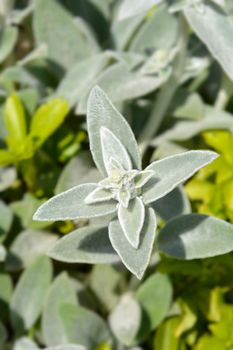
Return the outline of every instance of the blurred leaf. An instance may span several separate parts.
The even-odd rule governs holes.
[[[146,214],[144,225],[141,232],[141,242],[138,249],[133,248],[126,238],[118,221],[116,220],[111,222],[109,226],[109,236],[113,247],[116,251],[120,257],[124,265],[139,279],[141,279],[149,263],[152,251],[155,238],[156,218],[153,209],[150,208]]]
[[[33,263],[22,275],[14,291],[10,305],[11,309],[11,318],[12,324],[14,328],[17,332],[21,332],[24,330],[28,330],[36,321],[42,309],[44,303],[44,299],[47,293],[48,289],[52,276],[52,268],[50,260],[46,257],[38,257]]]
[[[0,63],[2,63],[10,54],[13,50],[17,40],[18,35],[18,31],[16,27],[11,26],[7,26],[7,27],[1,29],[0,34]]]
[[[150,331],[155,329],[164,319],[168,311],[171,304],[172,298],[172,286],[170,281],[167,275],[157,273],[150,276],[139,288],[136,293],[136,297],[139,302],[141,306],[143,311],[142,316],[142,323],[138,335],[139,340],[145,337]]]
[[[68,275],[64,272],[58,276],[50,287],[45,301],[42,317],[42,334],[44,342],[48,346],[52,346],[57,345],[66,344],[68,340],[64,330],[63,324],[59,314],[59,310],[61,305],[65,303],[69,303],[75,305],[77,304],[77,300],[75,291],[71,282]]]
[[[215,350],[226,350],[225,343],[216,337],[212,337],[207,335],[203,335],[205,336],[201,337],[196,347],[195,346],[195,350],[204,350],[208,349]]]
[[[118,19],[120,20],[124,19],[128,17],[134,16],[142,12],[146,12],[148,10],[153,6],[158,4],[162,1],[160,0],[138,0],[134,7],[133,5],[132,7],[132,2],[129,0],[124,0],[121,5],[120,8],[118,15]]]
[[[26,337],[22,337],[16,341],[14,345],[13,350],[39,350],[39,347],[30,339]]]
[[[122,297],[120,301],[111,313],[109,317],[110,326],[114,334],[119,341],[128,346],[132,344],[139,329],[141,322],[141,309],[139,304],[136,299],[134,299],[132,295],[127,294]]]
[[[88,263],[92,264],[109,263],[117,262],[118,258],[112,247],[108,237],[108,232],[107,227],[90,226],[76,230],[57,241],[49,252],[49,256],[56,260],[72,263]]]
[[[25,140],[27,131],[26,130],[26,122],[24,108],[20,99],[16,94],[12,94],[7,100],[6,102],[5,109],[5,122],[8,134],[7,139],[8,144],[10,148],[14,151],[14,150],[18,151],[18,147],[19,147],[18,143],[26,141]]]
[[[47,45],[49,57],[60,65],[65,68],[69,68],[78,61],[85,58],[98,51],[98,46],[95,41],[95,39],[88,36],[81,23],[74,18],[58,1],[52,0],[48,2],[47,0],[37,0],[35,5],[34,18],[33,17],[34,32],[37,45],[44,43]]]
[[[45,200],[38,199],[35,197],[30,193],[26,192],[22,200],[14,202],[12,202],[10,206],[15,215],[19,218],[23,228],[27,228],[38,229],[48,226],[49,222],[34,222],[32,218],[36,210],[44,201]]]
[[[7,253],[5,247],[2,245],[0,245],[0,262],[4,262],[6,258]]]
[[[13,218],[13,214],[9,206],[7,206],[4,202],[0,200],[0,239],[0,243],[2,243],[5,239],[8,232],[9,231],[12,224]]]
[[[137,168],[137,169],[141,169],[141,160],[137,146],[135,138],[129,126],[125,120],[112,104],[106,94],[99,88],[95,87],[92,91],[89,98],[88,103],[87,122],[88,126],[88,130],[90,141],[90,147],[92,154],[94,160],[99,170],[103,175],[107,175],[104,164],[101,146],[100,133],[100,128],[103,126],[113,132],[115,136],[119,139],[126,149],[133,163],[133,166]]]
[[[14,167],[10,167],[4,168],[0,167],[0,192],[4,191],[10,187],[14,182],[16,180],[17,174],[16,175],[16,170]],[[1,159],[0,161],[1,164]],[[1,158],[1,155],[0,157]]]
[[[161,350],[185,350],[185,347],[180,347],[180,341],[179,337],[177,337],[175,333],[177,325],[179,321],[179,318],[173,317],[166,320],[161,324],[157,330],[154,343],[155,344],[155,348]]]
[[[67,190],[75,186],[88,182],[92,183],[93,182],[97,182],[101,180],[100,174],[97,169],[93,166],[93,162],[89,152],[83,151],[77,157],[73,157],[67,164],[62,171],[60,176],[56,185],[55,192],[57,194]]]
[[[8,271],[16,271],[27,267],[32,264],[37,257],[41,255],[45,255],[58,238],[58,236],[49,232],[30,229],[21,232],[16,238],[13,242],[10,248],[6,261],[6,267]]]
[[[186,260],[204,258],[215,256],[227,253],[233,250],[233,226],[225,221],[216,218],[203,215],[193,214],[188,214],[170,220],[164,228],[159,232],[158,239],[159,250],[167,255],[172,256],[178,259],[184,259]]]
[[[43,142],[61,125],[65,118],[69,110],[68,104],[65,100],[57,99],[53,99],[48,102],[40,107],[35,113],[32,119],[30,129],[30,136],[33,140],[36,146],[36,147],[40,147]]]
[[[214,56],[231,79],[233,79],[233,50],[232,46],[233,36],[233,22],[229,15],[228,17],[219,6],[208,0],[206,3],[202,3],[202,11],[198,11],[194,8],[189,6],[184,12],[185,15],[189,23],[201,40],[205,43],[212,54]],[[205,20],[208,18],[208,21]]]
[[[94,292],[102,304],[106,309],[108,311],[112,310],[116,304],[119,298],[118,291],[119,285],[122,278],[121,273],[119,272],[110,265],[95,265],[92,270],[90,277],[90,284],[91,288]],[[102,288],[104,284],[105,288]]]
[[[88,350],[84,347],[79,345],[66,344],[66,345],[55,346],[53,347],[45,348],[45,350]]]
[[[63,304],[60,309],[60,314],[64,325],[65,331],[70,342],[76,343],[80,343],[88,348],[88,350],[94,350],[102,343],[106,342],[111,343],[111,336],[106,324],[102,318],[93,312],[80,306],[76,306],[68,304]]]
[[[5,273],[0,273],[0,287],[1,285],[0,292],[0,308],[1,312],[0,315],[0,319],[4,321],[8,318],[9,308],[9,304],[11,297],[13,289],[13,284],[10,275]]]

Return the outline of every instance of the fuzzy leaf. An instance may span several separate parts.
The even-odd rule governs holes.
[[[153,176],[154,175],[154,171],[147,170],[143,170],[145,171],[141,171],[138,175],[136,175],[134,180],[135,184],[136,189],[137,188],[140,188],[144,186]]]
[[[225,13],[223,11],[221,8],[209,0],[202,3],[202,11],[199,11],[191,6],[186,9],[184,13],[189,23],[196,33],[200,38],[206,45],[212,54],[217,60],[221,65],[224,70],[229,76],[233,80],[233,49],[232,45],[233,39],[233,23],[232,18]]]
[[[113,158],[122,165],[125,170],[129,170],[132,168],[131,161],[127,152],[125,148],[117,137],[107,128],[102,126],[100,129],[101,144],[103,159],[106,171],[109,175],[111,175],[112,167],[112,160]]]
[[[190,177],[197,171],[214,160],[218,156],[215,152],[209,151],[190,151],[167,157],[158,161],[154,162],[147,167],[146,170],[152,170],[155,172],[155,176],[159,178],[159,181],[153,179],[147,183],[143,191],[143,199],[145,203],[150,203],[156,201],[170,192],[176,187],[180,184],[185,181]]]
[[[7,234],[12,224],[13,218],[13,214],[10,208],[4,202],[0,200],[0,219],[1,217],[0,224],[0,243],[2,243],[6,237]]]
[[[77,302],[75,290],[71,282],[71,281],[66,273],[62,273],[55,279],[53,283],[50,287],[45,301],[44,308],[42,315],[42,334],[44,342],[47,346],[51,346],[65,344],[69,341],[68,340],[66,334],[65,335],[63,324],[60,318],[59,311],[59,307],[63,304],[68,302],[71,304],[76,305]]]
[[[196,214],[190,214],[171,219],[168,223],[160,232],[158,239],[159,250],[164,253],[175,258],[187,260],[205,258],[225,254],[233,250],[233,226],[225,221],[212,217]]]
[[[0,51],[0,63],[1,63],[6,59],[13,49],[16,43],[18,32],[17,28],[12,26],[7,26],[1,30],[0,37],[1,42]]]
[[[33,139],[37,147],[38,147],[61,125],[65,118],[69,110],[69,105],[65,100],[59,99],[53,99],[40,107],[36,112],[32,119],[30,129],[30,135]]]
[[[100,130],[102,126],[109,129],[120,141],[126,149],[127,152],[132,162],[134,168],[141,169],[141,160],[137,144],[135,138],[131,129],[126,121],[116,109],[111,102],[107,96],[99,87],[95,87],[92,91],[89,98],[88,103],[87,121],[88,127],[88,131],[90,143],[90,148],[95,162],[100,172],[105,176],[107,175],[106,169],[105,169],[102,151],[101,147]]]
[[[34,324],[38,317],[42,309],[43,304],[52,276],[52,268],[50,260],[46,257],[39,257],[23,274],[20,279],[13,294],[10,306],[11,308],[11,319],[14,329],[21,331],[24,329],[28,329]]]
[[[67,345],[62,345],[46,348],[43,350],[87,350],[84,346],[71,344],[65,344]]]
[[[102,318],[98,315],[91,311],[80,306],[75,306],[68,304],[63,304],[60,309],[60,313],[61,319],[63,323],[65,331],[70,342],[75,343],[80,343],[85,346],[86,346],[88,350],[95,350],[102,343],[111,341],[111,336],[106,324]]]
[[[147,266],[148,266],[153,247],[155,236],[156,222],[156,218],[153,209],[149,209],[146,213],[144,224],[141,234],[141,242],[138,249],[133,248],[128,242],[124,234],[118,221],[112,221],[109,226],[109,236],[113,247],[116,251],[124,264],[132,273],[136,275],[138,279],[142,278]]]
[[[2,245],[0,245],[0,262],[6,261],[5,260],[7,253],[5,247]]]
[[[130,294],[125,294],[122,298],[118,304],[111,313],[109,318],[110,326],[113,332],[117,339],[125,345],[131,345],[139,329],[141,322],[141,309],[139,304],[135,298]]]
[[[64,68],[69,68],[78,61],[85,58],[98,51],[98,46],[92,37],[90,41],[89,36],[84,28],[83,23],[80,19],[76,20],[64,7],[64,6],[57,1],[53,0],[48,1],[46,0],[37,0],[35,3],[35,7],[33,19],[34,32],[37,45],[43,44],[47,44],[48,53],[49,57]]]
[[[120,9],[118,15],[118,19],[121,20],[122,20],[129,17],[137,15],[148,10],[153,6],[160,3],[163,0],[138,0],[132,5],[132,0],[124,0],[120,7]]]
[[[106,215],[112,213],[116,211],[116,201],[111,201],[90,205],[84,203],[85,198],[93,191],[97,188],[97,184],[83,184],[72,188],[53,197],[41,206],[39,208],[34,215],[33,219],[39,221],[64,220],[81,218],[85,218],[96,217]]]
[[[87,204],[91,204],[98,203],[110,200],[112,199],[112,194],[109,190],[102,188],[98,187],[88,195],[85,199],[85,203]]]
[[[126,238],[131,245],[136,249],[138,248],[140,241],[140,234],[144,223],[145,213],[145,209],[144,205],[142,201],[139,197],[135,197],[137,198],[131,200],[127,208],[120,204],[118,210],[118,217],[120,225],[124,233]]]
[[[172,285],[168,277],[168,276],[158,273],[156,273],[149,277],[139,288],[136,293],[136,297],[140,304],[142,308],[143,312],[143,318],[141,328],[139,332],[139,338],[142,338],[157,327],[162,321],[165,317],[169,309],[172,299]]]
[[[22,337],[16,341],[14,345],[13,350],[39,350],[38,346],[30,339],[26,337]]]
[[[72,263],[88,263],[92,264],[103,263],[110,263],[118,261],[118,258],[112,247],[108,237],[108,231],[106,227],[93,226],[89,226],[76,230],[57,241],[51,250],[50,249],[49,255],[56,260]]]
[[[17,176],[16,169],[13,167],[2,168],[1,166],[0,171],[0,192],[1,192],[7,189],[13,184],[16,179]],[[1,160],[0,158],[0,162],[1,164]]]

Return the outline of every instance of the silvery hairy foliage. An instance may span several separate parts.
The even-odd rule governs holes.
[[[59,254],[51,253],[52,257],[63,260],[58,256],[67,250],[67,240],[75,235],[83,236],[84,242],[78,247],[87,253],[88,248],[93,257],[93,261],[89,260],[88,262],[98,262],[97,254],[101,249],[101,242],[108,236],[113,249],[119,256],[127,268],[139,278],[142,278],[150,258],[156,236],[156,216],[152,204],[166,195],[191,176],[198,170],[215,159],[217,154],[210,151],[191,151],[168,157],[152,163],[142,171],[140,153],[133,133],[127,122],[116,109],[106,95],[99,87],[95,87],[91,92],[88,103],[87,121],[90,149],[95,163],[103,178],[100,182],[83,184],[72,188],[55,196],[39,207],[34,216],[34,220],[43,221],[85,219],[97,217],[111,216],[108,228],[92,227],[80,229],[63,238],[63,245],[59,246]],[[99,233],[94,236],[90,234],[91,230]],[[85,240],[90,243],[85,248]],[[102,254],[107,254],[106,249],[103,249]],[[96,240],[92,245],[89,240]],[[74,261],[70,252],[71,261]],[[85,259],[79,262],[87,262]]]

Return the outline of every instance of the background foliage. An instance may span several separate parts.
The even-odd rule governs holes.
[[[192,149],[210,149],[218,152],[220,157],[193,177],[184,187],[179,187],[163,199],[157,201],[154,208],[159,216],[159,227],[165,235],[177,237],[185,215],[194,212],[215,216],[228,222],[211,219],[193,232],[200,240],[210,226],[207,244],[197,251],[200,258],[206,257],[209,246],[216,250],[214,255],[223,252],[221,245],[228,243],[228,251],[232,250],[233,192],[233,160],[232,153],[233,135],[233,11],[231,0],[179,1],[138,0],[133,4],[133,0],[34,0],[1,0],[0,5],[0,254],[0,350],[32,350],[43,348],[54,350],[119,350],[123,349],[188,350],[233,350],[233,288],[232,281],[233,253],[208,258],[183,261],[158,253],[155,246],[148,270],[141,282],[130,274],[121,263],[88,265],[57,262],[48,257],[47,253],[58,239],[77,229],[89,230],[89,223],[105,224],[104,219],[78,220],[52,223],[32,221],[32,217],[37,208],[50,197],[78,184],[99,181],[99,175],[94,167],[89,150],[86,122],[87,99],[93,86],[98,85],[105,91],[130,124],[137,138],[145,167],[154,160]],[[198,258],[192,245],[187,245],[186,259]],[[159,245],[164,244],[164,252],[182,259],[160,240]],[[103,258],[96,253],[96,263]]]

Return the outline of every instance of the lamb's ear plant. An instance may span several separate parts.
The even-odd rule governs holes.
[[[132,130],[126,121],[112,104],[108,97],[99,87],[95,87],[91,92],[88,103],[87,120],[88,132],[90,143],[90,148],[95,164],[104,178],[98,183],[88,183],[77,186],[55,196],[41,206],[34,215],[34,220],[43,221],[85,219],[112,215],[108,227],[91,226],[77,230],[57,242],[50,252],[51,256],[59,260],[74,262],[111,262],[116,261],[115,251],[128,269],[140,279],[143,275],[149,262],[156,236],[156,215],[153,207],[153,203],[166,195],[204,166],[211,162],[217,157],[216,153],[209,151],[191,151],[168,157],[152,163],[142,171],[140,153]],[[161,239],[161,247],[167,246],[169,242],[164,243]],[[174,241],[174,237],[169,236],[170,241]]]

